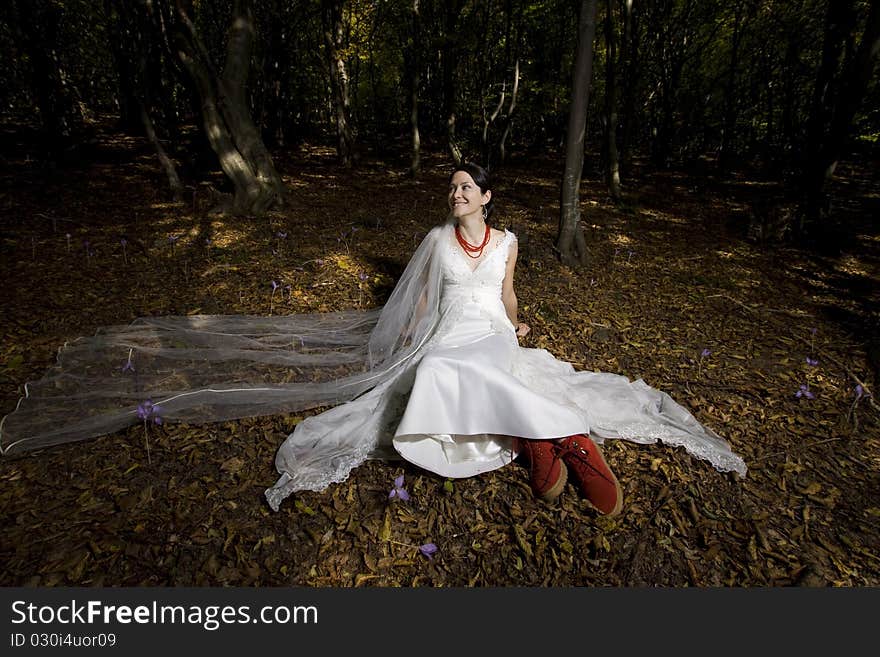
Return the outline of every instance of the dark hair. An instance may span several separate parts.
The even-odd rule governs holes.
[[[489,173],[486,169],[475,163],[469,162],[464,162],[454,168],[449,177],[450,183],[455,172],[462,171],[470,175],[483,194],[493,189]],[[487,222],[491,218],[494,211],[494,198],[490,198],[489,202],[486,204],[487,218]]]

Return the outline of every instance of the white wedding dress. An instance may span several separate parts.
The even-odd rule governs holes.
[[[441,314],[448,315],[446,326],[419,364],[410,396],[393,441],[394,448],[408,461],[446,477],[467,477],[505,465],[516,456],[514,437],[535,438],[557,438],[587,431],[582,414],[520,381],[513,373],[519,349],[514,328],[506,314],[501,295],[510,246],[515,240],[514,234],[506,230],[477,261],[470,259],[456,242],[448,240],[441,251]]]
[[[706,428],[665,393],[619,375],[596,372],[579,372],[542,349],[521,348],[501,300],[502,284],[514,234],[506,230],[474,267],[457,243],[451,230],[440,231],[434,250],[439,263],[440,290],[439,319],[429,339],[405,368],[354,400],[302,421],[278,452],[275,463],[282,477],[265,495],[275,510],[287,495],[303,488],[318,490],[347,477],[352,466],[373,454],[387,454],[388,443],[406,460],[445,477],[467,477],[504,466],[516,457],[515,438],[552,439],[585,432],[598,442],[617,437],[644,444],[660,441],[680,446],[724,471],[746,472],[745,464],[718,435]],[[323,470],[331,473],[317,481],[309,478],[309,446],[322,445],[322,450],[339,443],[338,464]],[[343,448],[354,431],[362,444],[354,456]]]

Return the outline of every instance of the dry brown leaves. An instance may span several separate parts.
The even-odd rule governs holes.
[[[261,492],[274,482],[273,452],[301,417],[272,417],[202,426],[170,425],[150,429],[151,463],[147,459],[142,426],[97,440],[0,461],[2,524],[0,583],[7,585],[616,586],[873,586],[880,585],[877,415],[864,400],[855,402],[853,377],[870,385],[862,337],[854,327],[877,303],[876,237],[836,258],[817,259],[793,249],[762,251],[743,241],[734,220],[751,193],[747,180],[729,181],[648,175],[623,209],[607,206],[599,184],[586,184],[583,208],[593,251],[588,271],[568,271],[552,257],[556,204],[555,162],[506,169],[496,191],[503,223],[516,229],[521,244],[517,283],[521,317],[533,327],[523,344],[543,348],[583,369],[614,371],[664,389],[732,443],[750,467],[746,478],[722,474],[678,449],[614,442],[604,452],[625,486],[626,508],[617,519],[600,518],[570,487],[554,505],[534,500],[519,464],[473,479],[446,481],[402,462],[370,461],[328,491],[295,495],[275,514],[266,507]],[[185,208],[164,204],[161,178],[144,146],[107,134],[93,161],[67,171],[41,171],[23,157],[4,163],[2,271],[4,286],[0,372],[1,413],[11,411],[25,381],[39,377],[63,341],[145,314],[306,312],[381,305],[421,235],[443,217],[445,166],[428,158],[424,179],[412,182],[395,168],[370,162],[354,173],[339,172],[326,152],[313,148],[277,162],[291,190],[290,206],[259,220],[206,215],[197,189]],[[865,189],[849,197],[853,222],[865,211],[869,195]],[[869,279],[868,295],[849,296],[847,275]],[[411,500],[388,499],[395,476],[402,474]],[[431,559],[418,550],[427,542],[439,547]],[[814,398],[795,397],[801,385],[807,385]],[[272,296],[271,280],[286,286]]]

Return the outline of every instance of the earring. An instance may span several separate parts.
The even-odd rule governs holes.
[[[482,215],[484,222],[488,219],[488,213],[486,205],[482,205]]]

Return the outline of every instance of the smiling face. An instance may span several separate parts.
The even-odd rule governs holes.
[[[491,191],[482,192],[470,174],[461,170],[455,172],[450,181],[448,195],[448,200],[453,216],[460,221],[467,218],[474,218],[478,219],[482,217],[483,206],[490,201]]]

